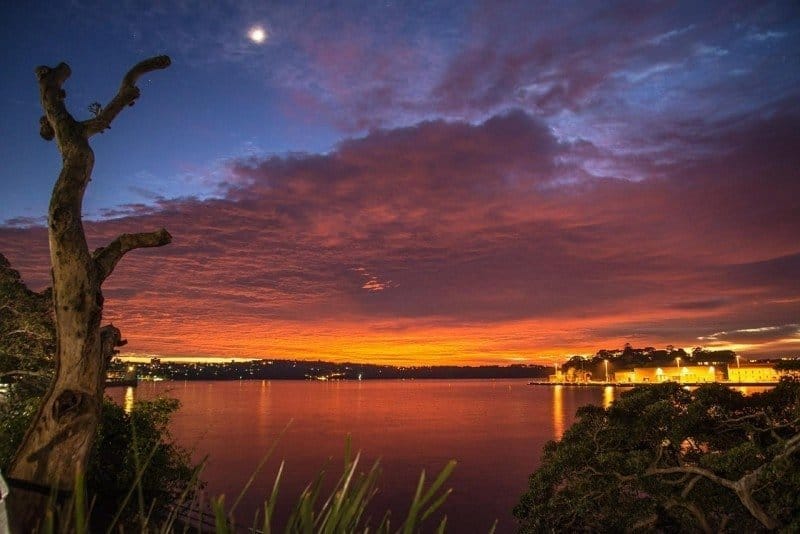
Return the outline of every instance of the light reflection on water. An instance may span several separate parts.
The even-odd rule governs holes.
[[[236,512],[239,519],[251,518],[269,492],[280,460],[287,460],[277,509],[282,511],[327,462],[329,477],[335,478],[347,434],[351,435],[354,450],[362,450],[364,466],[380,457],[383,475],[379,494],[375,498],[374,516],[391,507],[397,517],[405,512],[421,469],[426,469],[428,479],[453,457],[459,463],[450,481],[454,490],[445,507],[449,532],[486,532],[497,517],[499,533],[515,531],[511,510],[527,486],[527,476],[538,466],[542,448],[547,441],[560,438],[573,422],[576,409],[589,403],[609,407],[617,393],[614,387],[530,386],[523,380],[386,380],[329,382],[260,380],[227,382],[141,382],[138,388],[116,388],[106,391],[129,412],[133,407],[134,395],[146,400],[162,395],[178,398],[183,404],[169,428],[178,443],[193,450],[195,460],[210,456],[203,476],[210,495],[237,496],[264,455],[282,433],[278,445]],[[771,386],[735,388],[746,394],[769,390]]]
[[[127,386],[125,389],[124,397],[122,405],[123,409],[126,414],[131,414],[133,410],[134,406],[135,396],[135,388],[131,386]]]
[[[615,397],[615,387],[610,385],[604,387],[603,394],[603,404],[602,404],[604,408],[609,408],[613,402]]]
[[[559,384],[554,386],[553,387],[553,431],[554,437],[557,441],[563,436],[564,430],[563,394],[563,386]]]
[[[180,399],[182,406],[169,427],[177,442],[193,450],[196,460],[210,456],[203,475],[211,495],[237,496],[275,439],[283,432],[276,448],[237,509],[237,519],[251,518],[271,489],[279,462],[287,460],[277,508],[284,509],[327,462],[329,477],[336,478],[347,434],[352,436],[353,450],[363,450],[362,460],[367,466],[380,456],[383,474],[379,493],[375,498],[374,517],[390,507],[397,518],[406,511],[421,469],[425,469],[429,479],[452,457],[459,462],[450,482],[454,490],[445,507],[449,532],[486,532],[497,517],[499,533],[515,531],[511,510],[527,487],[527,476],[538,466],[542,448],[547,441],[560,438],[573,421],[576,408],[586,404],[605,405],[614,394],[606,389],[564,386],[529,386],[525,380],[383,380],[361,381],[258,381],[140,383],[135,395],[144,400],[164,394]],[[128,407],[130,390],[113,389],[107,392]]]

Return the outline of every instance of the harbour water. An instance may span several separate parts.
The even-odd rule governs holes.
[[[564,432],[572,422],[576,408],[587,403],[607,405],[617,393],[613,388],[545,387],[528,386],[525,380],[378,380],[370,381],[332,381],[141,382],[137,389],[112,388],[107,392],[121,404],[131,404],[134,397],[145,399],[167,394],[183,403],[170,428],[179,444],[192,449],[196,460],[208,456],[208,463],[203,475],[209,495],[224,494],[234,500],[268,450],[277,441],[277,446],[237,510],[235,518],[248,526],[271,488],[280,460],[286,463],[277,509],[284,512],[321,469],[326,468],[329,479],[335,480],[340,472],[346,436],[351,436],[354,450],[361,450],[365,470],[378,458],[382,469],[380,490],[373,501],[372,516],[377,519],[388,508],[398,520],[406,511],[422,468],[430,479],[452,458],[459,463],[448,484],[454,490],[443,509],[447,516],[448,532],[487,532],[496,519],[499,533],[516,530],[511,511],[526,487],[528,475],[538,466],[543,445]]]

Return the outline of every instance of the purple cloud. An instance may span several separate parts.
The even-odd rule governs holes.
[[[228,169],[235,179],[219,199],[160,200],[158,209],[133,205],[120,218],[87,223],[93,246],[99,246],[118,233],[166,226],[175,238],[171,246],[155,251],[138,251],[120,265],[107,285],[107,312],[146,350],[228,353],[233,346],[249,354],[291,349],[293,339],[327,335],[333,323],[354,337],[376,336],[389,347],[401,332],[442,343],[485,335],[487,352],[536,354],[552,350],[556,339],[568,340],[574,350],[633,339],[691,345],[700,337],[717,344],[724,341],[719,332],[742,332],[765,325],[793,325],[800,307],[800,290],[793,275],[798,256],[796,236],[800,225],[797,141],[798,121],[793,115],[770,119],[750,118],[717,124],[713,135],[688,128],[672,139],[662,132],[664,145],[692,142],[697,150],[674,153],[661,164],[639,156],[611,154],[588,142],[564,142],[540,119],[516,110],[478,123],[430,121],[403,128],[381,130],[343,142],[329,153],[241,159]],[[35,287],[47,284],[46,239],[42,228],[14,229],[0,229],[0,249]],[[582,168],[587,154],[611,159],[650,178],[638,181],[594,177]],[[223,341],[202,338],[208,327],[227,332]],[[264,333],[280,332],[278,340]]]

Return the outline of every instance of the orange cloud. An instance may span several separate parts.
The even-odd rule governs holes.
[[[701,345],[716,333],[775,328],[795,324],[800,307],[798,231],[800,187],[795,175],[800,120],[781,119],[730,124],[716,140],[706,142],[706,155],[657,164],[619,159],[653,177],[639,181],[590,177],[582,166],[588,157],[611,157],[590,144],[560,142],[544,124],[524,113],[511,111],[478,125],[433,121],[349,140],[327,155],[297,155],[238,161],[229,170],[232,180],[223,198],[162,200],[156,208],[135,209],[122,218],[86,224],[96,247],[121,232],[166,226],[175,238],[168,248],[134,252],[121,263],[106,286],[106,317],[123,329],[133,351],[172,354],[325,359],[409,364],[550,362],[571,354],[618,347],[627,341],[648,345]],[[0,249],[35,287],[47,284],[46,239],[42,228],[0,228]],[[798,350],[795,335],[753,341],[743,348],[749,353],[786,353]],[[747,148],[758,141],[762,150]]]

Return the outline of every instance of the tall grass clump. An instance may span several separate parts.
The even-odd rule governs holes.
[[[331,534],[338,533],[396,533],[408,534],[419,531],[423,523],[430,520],[437,510],[442,506],[452,490],[442,488],[456,466],[455,460],[450,460],[432,482],[426,486],[426,473],[422,471],[415,492],[405,516],[394,524],[388,509],[375,523],[367,513],[368,505],[377,492],[380,473],[380,464],[378,459],[365,471],[361,471],[361,453],[352,454],[349,438],[345,448],[343,469],[332,490],[328,492],[323,491],[325,471],[321,471],[314,480],[305,487],[292,507],[282,532]],[[258,512],[249,527],[256,532],[271,533],[279,531],[274,521],[276,504],[284,468],[283,462],[279,466],[270,495],[264,500],[263,512]],[[226,509],[224,495],[212,501],[215,529],[218,534],[228,534],[236,531],[237,526],[234,515],[236,508],[248,486],[245,487],[230,509]],[[443,516],[436,525],[434,532],[444,532],[447,516]]]
[[[450,460],[429,484],[425,471],[421,472],[414,494],[404,516],[395,521],[388,509],[375,520],[368,513],[369,504],[378,491],[381,464],[377,460],[365,471],[361,470],[361,452],[352,455],[349,438],[345,450],[343,469],[331,491],[323,490],[326,473],[323,469],[302,491],[291,506],[291,511],[284,525],[276,525],[276,505],[284,471],[284,462],[280,464],[269,494],[265,499],[262,507],[249,521],[237,522],[235,515],[236,509],[261,468],[274,450],[274,446],[266,455],[232,504],[228,507],[224,494],[204,502],[200,477],[204,462],[197,466],[183,492],[168,503],[145,500],[142,481],[157,448],[152,448],[136,461],[136,470],[133,482],[122,499],[115,515],[108,520],[103,529],[108,534],[119,532],[165,533],[178,532],[214,532],[218,534],[231,534],[236,532],[326,534],[348,533],[409,534],[421,531],[423,524],[428,532],[445,532],[447,517],[433,518],[453,490],[443,488],[456,466],[455,460]],[[55,501],[39,526],[43,534],[67,533],[80,534],[97,531],[98,522],[92,516],[97,497],[87,499],[85,477],[77,476],[72,500],[58,505]]]

